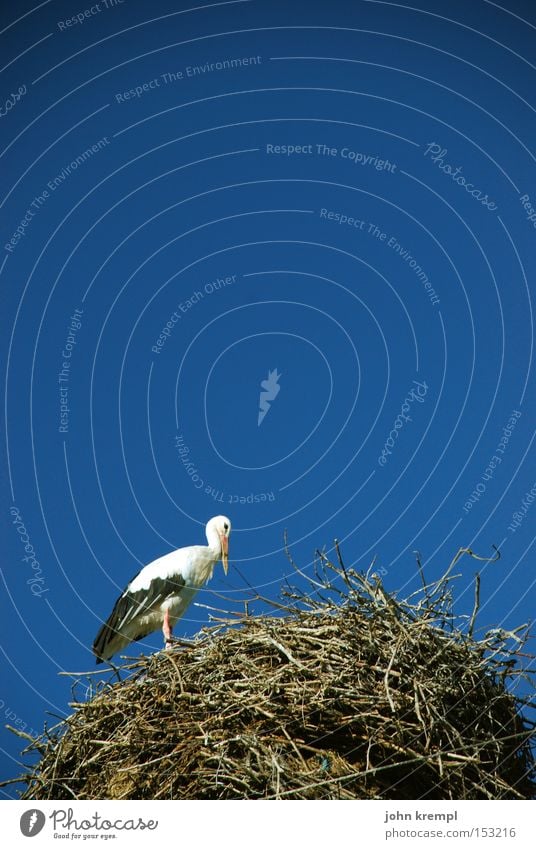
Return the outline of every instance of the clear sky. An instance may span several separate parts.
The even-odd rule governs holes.
[[[2,57],[0,94],[2,358],[6,424],[2,453],[1,776],[19,774],[21,741],[3,728],[4,722],[35,732],[68,712],[71,682],[57,673],[94,669],[90,643],[124,585],[143,565],[174,548],[204,541],[204,524],[220,512],[232,519],[229,577],[219,570],[198,602],[223,608],[245,597],[243,578],[274,598],[290,568],[282,548],[285,528],[296,560],[308,571],[315,549],[340,540],[347,563],[366,569],[375,555],[388,588],[408,592],[416,586],[414,550],[420,551],[428,576],[438,577],[461,545],[488,557],[499,546],[502,559],[483,569],[480,627],[515,627],[534,615],[535,435],[533,309],[536,248],[536,14],[530,1],[418,0],[410,5],[370,0],[291,3],[271,0],[190,4],[168,0],[22,3],[1,12]],[[461,613],[472,610],[475,561],[460,562],[456,604]],[[190,636],[209,620],[208,608],[192,605],[175,632]],[[161,648],[160,633],[132,647],[133,654]]]

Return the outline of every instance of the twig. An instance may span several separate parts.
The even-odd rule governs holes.
[[[479,573],[475,573],[475,594],[474,605],[468,628],[468,633],[471,638],[473,635],[474,627],[477,615],[480,608],[480,583],[481,581]]]

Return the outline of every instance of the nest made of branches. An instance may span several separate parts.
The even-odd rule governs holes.
[[[287,587],[282,604],[272,602],[272,614],[231,616],[202,631],[191,644],[155,654],[122,667],[128,678],[113,685],[92,677],[92,699],[73,703],[75,713],[31,743],[26,751],[39,752],[40,760],[23,778],[27,785],[23,799],[521,799],[532,798],[536,784],[531,743],[534,726],[523,714],[527,700],[515,694],[520,676],[526,676],[518,664],[526,633],[495,630],[477,639],[473,635],[480,583],[477,577],[474,616],[457,618],[452,609],[452,568],[466,549],[460,549],[443,578],[402,601],[386,591],[377,575],[345,568],[337,546],[338,562],[333,563],[322,553],[305,591]]]

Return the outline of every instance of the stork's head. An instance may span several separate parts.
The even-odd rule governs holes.
[[[221,559],[225,574],[227,574],[228,568],[228,542],[231,531],[231,521],[225,516],[220,515],[212,518],[207,524],[206,530],[207,538],[210,542],[212,537],[216,535],[219,539],[221,547]]]

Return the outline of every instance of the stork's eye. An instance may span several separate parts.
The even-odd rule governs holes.
[[[226,532],[229,528],[228,524],[226,522],[224,525],[224,529]]]

